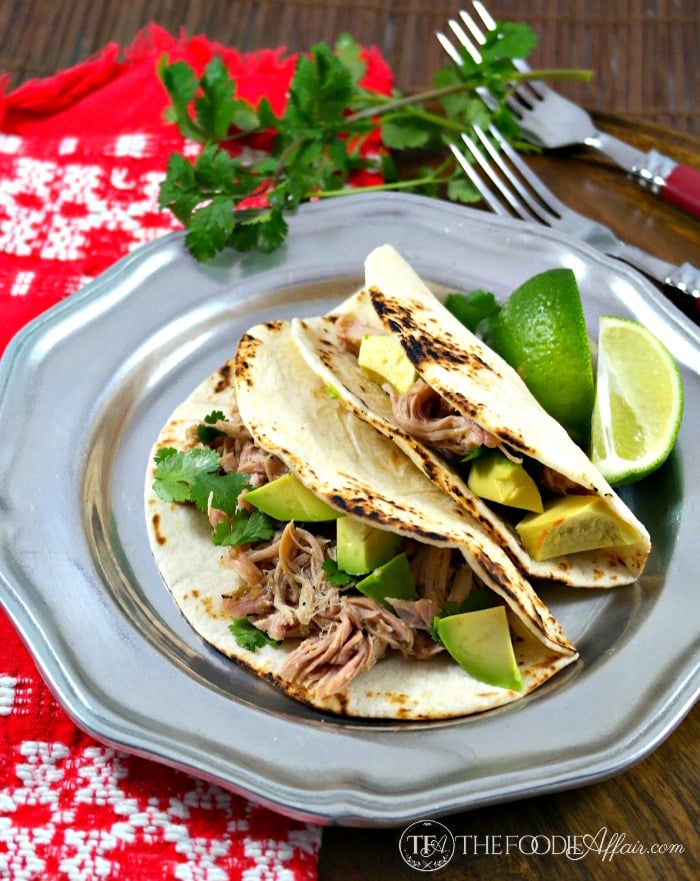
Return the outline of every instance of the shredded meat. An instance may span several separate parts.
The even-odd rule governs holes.
[[[362,321],[352,314],[346,314],[339,317],[336,321],[334,327],[337,341],[339,346],[342,350],[357,354],[359,350],[362,338],[367,335],[381,335],[385,332],[376,326],[373,326]]]
[[[371,668],[391,647],[409,653],[413,645],[413,632],[401,619],[370,598],[361,596],[342,596],[339,615],[326,630],[303,641],[287,658],[280,671],[281,676],[293,682],[300,681],[320,696],[328,696],[341,690],[360,673]]]
[[[498,447],[500,443],[498,438],[481,428],[476,422],[458,413],[448,406],[441,396],[422,380],[418,379],[405,394],[398,394],[390,384],[383,387],[390,396],[394,418],[400,427],[417,439],[435,448],[460,455],[466,455],[478,446]]]
[[[463,564],[463,558],[451,548],[437,547],[426,545],[420,545],[411,561],[411,571],[420,596],[432,600],[440,610],[447,599],[449,590],[455,575],[457,567]]]
[[[547,489],[559,495],[567,495],[586,494],[588,490],[548,466],[544,466],[538,478],[538,482]]]
[[[235,617],[247,617],[256,627],[274,639],[299,638],[299,645],[287,656],[279,675],[324,697],[339,692],[361,673],[369,669],[390,650],[427,660],[444,649],[430,637],[431,622],[449,598],[459,602],[471,589],[471,573],[458,551],[408,542],[406,548],[420,599],[416,600],[390,600],[393,610],[371,598],[329,583],[323,563],[332,554],[331,541],[290,521],[267,542],[229,548],[222,561],[226,567],[237,574],[244,585],[235,594],[222,596],[222,612]],[[210,445],[218,449],[228,469],[244,471],[264,483],[287,470],[281,461],[260,451],[235,413],[213,426],[226,434],[215,438]],[[210,497],[209,518],[213,526],[228,515],[212,507]],[[245,494],[240,495],[239,505],[245,508]]]
[[[434,617],[439,614],[442,608],[434,599],[426,598],[415,600],[408,600],[392,598],[391,603],[392,607],[401,620],[414,630],[420,630],[429,631]]]

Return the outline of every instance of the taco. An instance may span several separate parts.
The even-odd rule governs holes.
[[[390,245],[375,249],[366,260],[366,286],[327,316],[293,321],[292,334],[306,362],[354,413],[389,438],[439,487],[490,535],[529,577],[556,581],[579,587],[610,587],[634,582],[643,570],[650,551],[649,533],[563,428],[540,406],[516,371],[455,318],[401,256]],[[532,512],[544,509],[542,518],[484,498],[471,488],[465,474],[491,460],[500,468],[517,473],[519,481],[528,480],[527,498],[533,488],[536,497]],[[595,535],[577,537],[580,550],[558,553],[556,544],[543,557],[538,553],[547,524],[578,512],[591,509]],[[393,370],[398,389],[378,372],[361,365],[361,345],[381,338],[396,345],[382,350],[384,375]],[[472,453],[492,450],[482,463],[468,462]]]
[[[441,719],[485,711],[524,697],[578,658],[558,622],[502,548],[459,506],[430,480],[388,439],[344,405],[301,357],[287,322],[258,325],[242,337],[235,357],[200,385],[175,411],[156,441],[146,479],[146,516],[151,544],[158,567],[182,614],[208,644],[293,697],[324,711],[355,717],[394,719]],[[474,658],[455,660],[453,623],[477,620],[503,620],[514,668],[494,685],[493,669],[483,672]],[[341,523],[389,540],[389,562],[376,566],[365,557],[370,572],[349,577],[339,566]],[[285,522],[274,510],[264,537],[245,529],[271,501],[260,502],[262,492],[286,480],[294,485],[292,509],[302,496],[302,516]],[[384,583],[376,577],[395,565],[401,575]],[[221,501],[230,491],[239,493],[234,511]],[[197,483],[188,468],[204,464],[204,477]],[[243,523],[243,544],[228,537]],[[493,646],[480,649],[487,659]]]

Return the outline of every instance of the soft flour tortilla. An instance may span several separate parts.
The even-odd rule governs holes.
[[[328,393],[324,383],[310,370],[294,345],[289,324],[278,322],[256,327],[242,338],[236,358],[199,386],[174,413],[157,440],[153,451],[169,445],[181,449],[191,446],[188,430],[214,408],[230,413],[235,394],[240,414],[259,445],[282,458],[307,486],[334,507],[427,543],[459,547],[478,576],[505,600],[514,636],[514,647],[524,686],[520,692],[494,687],[473,679],[446,655],[424,662],[391,653],[351,682],[341,693],[322,698],[295,684],[281,680],[278,672],[297,640],[252,652],[242,649],[228,629],[230,618],[222,609],[222,594],[232,594],[240,584],[236,575],[221,565],[221,550],[212,544],[207,519],[191,506],[163,502],[153,493],[153,467],[146,476],[146,519],[155,560],[181,612],[203,639],[227,656],[283,689],[288,695],[323,710],[358,717],[394,719],[428,719],[449,718],[488,710],[524,697],[578,657],[554,617],[509,558],[456,504],[420,472],[398,448]],[[232,373],[236,374],[236,391],[232,387]]]
[[[384,245],[371,253],[366,262],[366,287],[328,316],[293,321],[293,336],[306,361],[353,412],[388,437],[445,492],[467,511],[531,578],[554,580],[578,587],[609,587],[631,583],[641,574],[651,548],[648,532],[560,425],[536,401],[516,371],[458,321],[394,249]],[[388,396],[357,363],[357,358],[335,346],[334,324],[338,315],[354,314],[362,324],[379,326],[398,336],[422,379],[463,414],[471,418],[516,451],[536,459],[605,500],[610,509],[638,535],[637,543],[579,553],[542,561],[531,560],[515,530],[469,489],[466,483],[440,454],[401,430],[395,422]]]

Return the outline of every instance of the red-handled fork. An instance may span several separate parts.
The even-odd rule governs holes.
[[[555,148],[582,144],[601,152],[631,174],[640,185],[694,217],[700,219],[700,171],[678,162],[654,150],[645,153],[606,133],[598,130],[590,116],[583,108],[563,97],[543,83],[538,81],[520,85],[514,90],[508,104],[518,119],[524,134],[530,141],[546,148]],[[451,20],[449,26],[457,40],[478,64],[481,59],[480,46],[485,45],[487,32],[496,29],[496,23],[480,0],[473,0],[472,5],[481,22],[464,10],[459,13],[461,21]],[[462,63],[461,51],[442,33],[437,33],[439,41],[452,60],[458,65]],[[524,73],[531,68],[522,60],[516,60],[516,67]],[[482,98],[488,103],[489,94],[482,94]]]

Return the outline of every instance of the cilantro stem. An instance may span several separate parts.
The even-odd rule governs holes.
[[[379,93],[369,92],[363,96],[364,100],[372,100],[377,106],[367,107],[350,114],[347,119],[350,124],[380,115],[384,115],[398,109],[436,100],[466,91],[474,91],[476,87],[474,83],[465,81],[438,88],[431,89],[413,94],[390,98]],[[590,70],[584,69],[558,69],[554,68],[521,72],[517,71],[509,75],[509,79],[515,86],[522,82],[549,79],[557,79],[588,82],[594,73]],[[441,124],[444,120],[440,117]]]
[[[430,173],[419,177],[399,180],[373,185],[347,187],[339,190],[329,191],[319,191],[313,193],[314,198],[325,199],[341,196],[347,196],[358,193],[396,191],[423,187],[430,183],[435,184],[448,183],[452,176],[443,172],[450,166],[450,161],[446,160]]]

